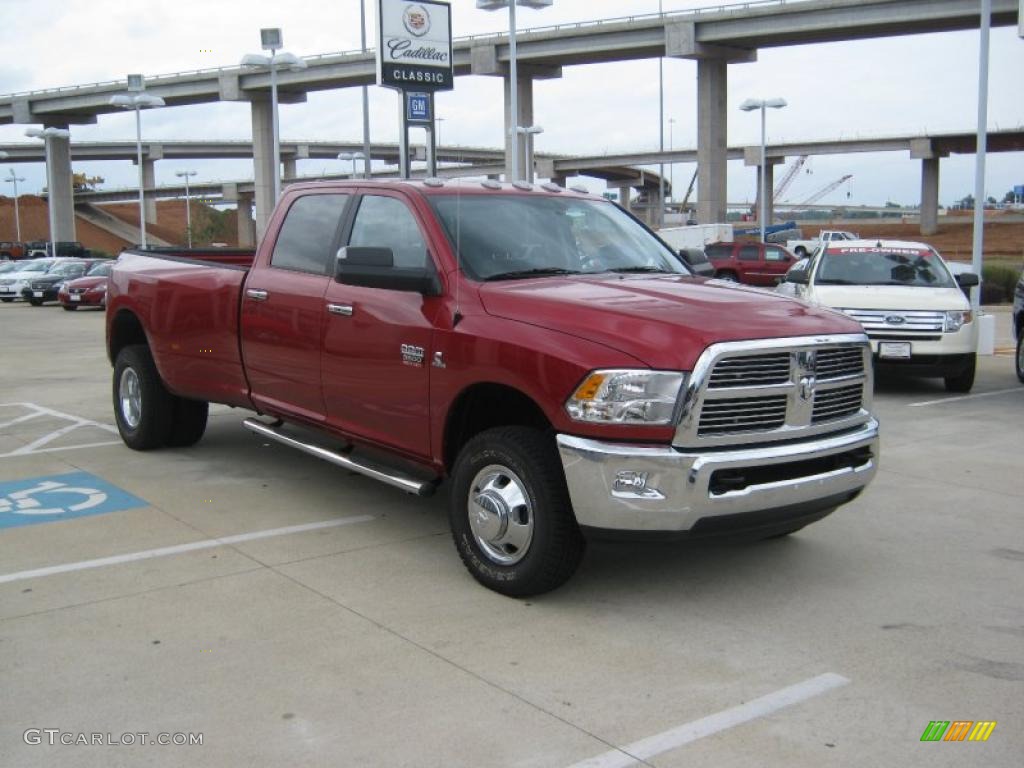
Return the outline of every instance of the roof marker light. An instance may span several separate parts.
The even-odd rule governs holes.
[[[547,191],[552,192],[559,193],[563,191],[563,188],[557,184],[552,182],[548,182],[541,185],[541,188]]]
[[[533,185],[528,182],[520,180],[512,182],[512,186],[517,189],[524,191],[530,191],[533,189]]]
[[[445,182],[443,179],[435,177],[430,177],[423,180],[423,185],[434,188],[439,188],[444,186]]]
[[[481,182],[481,186],[487,189],[496,190],[500,190],[502,187],[501,183],[496,180],[490,179],[486,179]]]
[[[569,188],[572,191],[583,194],[589,194],[589,189],[582,185],[575,185]]]

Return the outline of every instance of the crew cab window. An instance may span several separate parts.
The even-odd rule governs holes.
[[[740,247],[738,258],[743,261],[759,261],[760,249],[756,245],[745,245]]]
[[[789,260],[787,255],[781,248],[775,247],[767,247],[765,253],[765,257],[766,261],[777,262],[785,262]]]
[[[274,247],[271,258],[271,266],[282,269],[320,274],[326,274],[332,257],[332,248],[349,194],[325,194],[321,195],[308,195],[298,198],[289,208]]]
[[[349,243],[350,246],[387,247],[393,251],[395,268],[424,268],[427,263],[427,248],[417,223],[411,212],[401,200],[390,197],[368,195],[362,198],[356,217]]]

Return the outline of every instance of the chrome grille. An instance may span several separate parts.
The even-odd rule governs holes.
[[[865,334],[844,334],[831,336],[766,339],[715,344],[706,350],[696,364],[683,400],[674,442],[678,446],[730,446],[794,439],[856,427],[868,420],[872,388],[871,350]]]
[[[820,390],[815,393],[813,405],[812,424],[837,419],[841,419],[858,413],[861,407],[863,391],[863,384],[858,384],[827,390]]]
[[[897,336],[901,338],[915,338],[920,335],[932,335],[943,332],[945,317],[942,311],[843,309],[842,311],[860,323],[868,334],[869,338],[888,339]]]
[[[721,435],[740,432],[763,431],[779,428],[786,422],[787,400],[785,394],[765,397],[733,398],[708,401],[703,407],[697,436]]]
[[[788,382],[790,375],[790,353],[785,352],[766,355],[740,357],[723,360],[716,364],[709,379],[708,389],[732,387],[776,384]]]

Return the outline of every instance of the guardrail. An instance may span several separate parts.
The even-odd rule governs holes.
[[[656,13],[637,14],[615,18],[566,23],[517,30],[517,36],[597,28],[605,26],[666,18],[695,17],[776,6],[797,5],[812,0],[749,0],[751,1]],[[80,91],[86,89],[102,89],[126,86],[123,79],[85,84],[16,92],[0,95],[0,100],[18,97],[56,95],[72,91]],[[146,76],[146,84],[153,84],[184,77],[200,77],[248,71],[239,66],[223,66]],[[353,57],[367,55],[375,52],[375,48],[368,48],[365,52],[361,49],[312,55],[300,57],[308,62],[337,57]],[[452,43],[469,42],[507,37],[507,33],[497,32],[454,37]]]

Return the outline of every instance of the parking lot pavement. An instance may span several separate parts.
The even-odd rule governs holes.
[[[880,380],[875,405],[883,425],[882,470],[862,497],[793,537],[766,542],[677,545],[592,545],[576,578],[555,593],[528,600],[507,599],[479,587],[463,568],[448,537],[444,496],[416,499],[260,439],[241,429],[242,412],[216,407],[205,439],[193,449],[132,453],[111,433],[110,370],[102,349],[102,314],[0,304],[3,371],[0,431],[0,766],[231,765],[544,766],[596,765],[711,766],[1019,765],[1024,749],[1024,472],[1024,392],[1007,357],[983,358],[971,396],[949,396],[936,381]],[[126,742],[125,734],[202,734],[202,745],[48,745],[45,729]],[[987,743],[921,743],[922,733],[932,721],[997,721]]]

